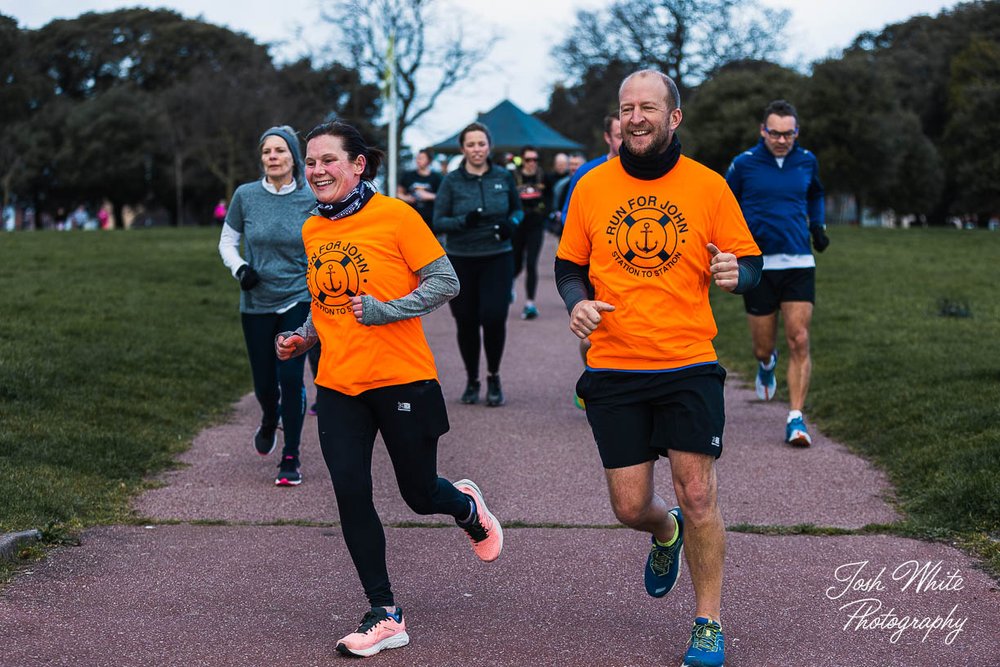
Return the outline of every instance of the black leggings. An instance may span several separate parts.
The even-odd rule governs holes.
[[[534,300],[537,292],[538,276],[538,261],[544,237],[544,221],[540,214],[534,213],[526,214],[524,219],[517,228],[512,238],[514,261],[514,278],[516,279],[524,268],[526,272],[526,295],[528,300]]]
[[[513,277],[513,256],[511,252],[482,257],[449,256],[461,284],[460,294],[448,303],[456,323],[458,345],[469,380],[478,380],[480,353],[480,328],[482,332],[482,345],[485,352],[488,373],[498,374],[505,343],[506,327]]]
[[[332,479],[345,541],[371,607],[395,605],[386,566],[384,530],[373,502],[371,464],[376,433],[380,431],[391,461],[402,498],[413,511],[420,515],[445,514],[460,519],[466,518],[471,510],[469,498],[436,472],[437,439],[449,429],[444,401],[437,380],[372,389],[353,397],[321,386],[317,386],[317,417],[321,449]]]
[[[305,320],[310,307],[308,302],[301,302],[282,314],[242,314],[241,319],[253,380],[255,395],[262,409],[262,424],[274,426],[281,417],[284,434],[284,444],[283,455],[298,455],[306,404],[304,381],[303,376],[304,372],[305,354],[285,361],[277,359],[274,346],[274,338],[280,332],[297,329]]]

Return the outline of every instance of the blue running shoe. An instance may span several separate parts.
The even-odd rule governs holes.
[[[718,622],[702,617],[697,617],[694,622],[690,642],[681,667],[722,667],[724,663],[724,639],[721,626]]]
[[[772,367],[770,370],[765,370],[763,362],[759,362],[758,366],[758,370],[755,382],[756,395],[761,400],[767,401],[773,398],[776,392],[776,381],[775,372],[777,365],[778,351],[774,350],[771,357]]]
[[[679,507],[675,507],[669,511],[677,521],[677,537],[674,543],[667,547],[659,545],[653,535],[652,539],[653,545],[650,551],[644,572],[645,587],[648,594],[657,598],[662,597],[674,589],[679,579],[683,541],[683,517]]]
[[[802,417],[795,417],[787,422],[786,427],[786,442],[794,446],[803,447],[809,447],[811,444],[811,439],[804,421]]]

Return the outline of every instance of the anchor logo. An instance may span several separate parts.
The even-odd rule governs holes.
[[[678,233],[675,223],[671,216],[658,208],[644,207],[630,211],[622,220],[615,233],[615,245],[620,256],[630,264],[639,269],[651,270],[657,268],[666,262],[677,249]]]
[[[651,232],[651,224],[648,222],[643,222],[643,229],[641,233],[643,237],[643,245],[639,247],[642,252],[648,254],[655,250],[658,244],[654,243],[652,247],[649,246],[649,236]]]
[[[343,283],[335,280],[335,272],[334,265],[330,264],[326,266],[327,279],[325,283],[321,285],[325,292],[330,293],[336,293],[341,291]]]
[[[332,250],[313,257],[310,263],[307,278],[310,291],[316,300],[325,305],[332,307],[347,306],[350,302],[350,298],[360,293],[362,282],[358,268],[350,255],[340,250]]]

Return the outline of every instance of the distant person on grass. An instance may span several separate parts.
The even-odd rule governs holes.
[[[795,446],[808,447],[812,442],[802,413],[812,375],[809,334],[815,299],[815,260],[809,244],[819,253],[829,245],[824,222],[824,191],[819,179],[817,156],[798,145],[796,139],[799,129],[797,113],[792,104],[778,99],[765,108],[760,129],[761,138],[756,146],[734,158],[726,174],[726,179],[740,204],[755,240],[764,253],[762,277],[759,286],[743,295],[752,341],[753,353],[759,362],[755,385],[760,400],[773,399],[776,389],[776,368],[778,357],[776,345],[778,313],[782,316],[789,355],[787,376],[790,408],[786,421],[785,441]]]
[[[718,667],[724,663],[724,643],[720,617],[725,543],[724,526],[717,496],[716,460],[723,450],[725,371],[718,362],[712,341],[717,332],[709,301],[709,284],[740,294],[756,285],[762,261],[734,197],[722,178],[704,166],[681,155],[676,131],[682,119],[678,89],[670,78],[654,70],[642,70],[625,78],[618,93],[623,140],[619,158],[597,166],[579,180],[570,204],[556,259],[557,287],[569,311],[571,332],[592,341],[586,369],[577,383],[604,467],[613,511],[622,524],[651,535],[652,546],[644,568],[645,590],[656,598],[671,592],[678,580],[683,545],[695,593],[695,618],[683,664],[689,667]],[[678,507],[670,508],[654,490],[654,465],[660,456],[668,456]],[[591,283],[596,296],[587,296]]]
[[[273,343],[279,359],[299,358],[319,339],[323,346],[317,381],[317,415],[321,448],[333,482],[344,538],[372,609],[364,614],[358,629],[339,640],[335,648],[345,655],[371,656],[384,649],[401,647],[409,642],[402,608],[396,604],[387,571],[385,533],[373,503],[371,462],[375,436],[381,432],[403,500],[416,514],[449,514],[468,535],[475,553],[482,561],[494,561],[504,546],[502,527],[486,505],[477,485],[466,479],[453,483],[436,475],[437,441],[450,427],[433,357],[419,319],[458,294],[459,281],[440,244],[416,211],[404,202],[377,193],[372,182],[383,158],[382,152],[367,145],[355,127],[336,121],[315,127],[307,137],[306,176],[319,204],[302,229],[302,238],[308,258],[308,281],[312,299],[311,314],[302,327],[279,334]],[[400,544],[398,548],[404,555],[412,545]]]
[[[301,326],[309,310],[309,295],[305,280],[306,260],[301,241],[301,228],[316,201],[306,186],[299,139],[291,126],[280,126],[267,129],[260,138],[258,148],[264,174],[262,179],[242,185],[236,190],[225,216],[219,243],[220,256],[242,288],[240,302],[241,320],[252,374],[255,395],[262,411],[261,422],[253,437],[254,449],[261,455],[269,455],[276,448],[279,419],[283,427],[284,443],[275,485],[296,486],[302,482],[299,450],[306,400],[303,376],[305,359],[277,360],[272,349],[276,333]]]

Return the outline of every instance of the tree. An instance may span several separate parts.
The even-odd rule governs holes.
[[[894,176],[900,155],[892,149],[899,143],[894,139],[899,106],[883,71],[874,67],[870,55],[859,53],[840,59],[831,59],[819,63],[815,66],[802,102],[798,107],[801,117],[810,119],[809,134],[811,148],[819,158],[826,188],[833,192],[837,191],[853,195],[859,214],[869,202],[868,198],[885,189]]]
[[[922,132],[920,119],[914,112],[901,109],[892,116],[890,129],[886,137],[890,152],[895,158],[885,168],[885,177],[873,185],[870,194],[870,203],[878,209],[894,211],[899,216],[908,214],[921,215],[933,211],[940,199],[944,183],[944,175],[941,158],[936,147]]]
[[[356,72],[336,63],[315,69],[307,59],[277,69],[267,49],[247,36],[166,10],[127,9],[105,13],[87,13],[75,19],[54,21],[37,31],[18,31],[10,21],[0,21],[0,76],[9,61],[20,68],[14,82],[0,88],[0,136],[11,134],[6,128],[19,117],[7,110],[26,106],[32,115],[28,134],[19,129],[16,142],[0,142],[0,151],[17,150],[24,167],[15,171],[14,182],[43,200],[67,203],[103,197],[94,191],[93,173],[107,174],[113,165],[100,164],[92,173],[75,169],[70,150],[87,152],[92,144],[86,127],[74,119],[83,118],[112,131],[116,152],[112,158],[136,171],[98,180],[114,190],[117,204],[162,203],[172,209],[175,225],[190,218],[190,209],[208,211],[221,194],[229,198],[238,183],[261,173],[255,148],[261,132],[272,125],[289,124],[305,131],[332,113],[355,119],[363,128],[377,110],[378,89],[361,83]],[[128,132],[139,111],[152,147]],[[6,59],[7,44],[20,39],[20,55]],[[103,122],[121,112],[123,127],[106,127]],[[120,138],[136,140],[132,148]]]
[[[613,61],[604,65],[595,65],[584,73],[578,85],[570,87],[556,85],[551,92],[548,108],[537,113],[537,117],[551,126],[557,128],[561,134],[584,145],[588,155],[593,156],[607,153],[607,146],[603,138],[603,117],[618,110],[617,86],[608,83],[620,81],[633,69],[625,63]]]
[[[797,72],[772,63],[757,61],[742,61],[724,65],[716,75],[699,86],[689,97],[690,101],[686,104],[684,120],[679,131],[684,152],[720,173],[724,173],[733,157],[757,143],[763,110],[770,101],[784,98],[797,106],[803,94],[806,78]],[[810,119],[803,117],[800,122],[807,137]]]
[[[945,129],[944,142],[949,170],[960,185],[954,206],[954,213],[979,212],[994,214],[1000,211],[1000,155],[997,151],[997,142],[1000,137],[1000,118],[997,113],[1000,108],[1000,43],[975,37],[965,49],[952,60],[949,102],[950,119]]]
[[[25,153],[30,150],[32,129],[30,121],[34,112],[41,104],[40,95],[43,90],[40,79],[26,65],[27,50],[29,45],[27,32],[19,30],[17,23],[11,18],[0,14],[0,189],[2,193],[0,210],[5,209],[11,201],[14,182],[19,177],[23,177],[26,166]]]
[[[955,66],[955,61],[971,57],[990,70],[984,61],[966,50],[972,48],[982,55],[983,51],[974,44],[1000,45],[1000,2],[979,0],[960,4],[933,17],[918,16],[901,23],[888,25],[879,32],[863,33],[845,53],[846,58],[865,57],[882,73],[883,85],[887,85],[903,111],[915,113],[919,118],[923,135],[930,140],[944,170],[944,187],[930,190],[942,192],[939,198],[927,211],[931,222],[942,222],[949,213],[968,212],[990,200],[989,189],[966,192],[989,181],[990,166],[989,155],[980,160],[978,151],[988,152],[998,137],[995,121],[996,102],[991,100],[987,88],[977,87],[972,97],[983,95],[979,102],[955,105],[956,85],[953,78],[964,70],[965,65]],[[914,191],[925,201],[926,191]]]
[[[1000,3],[979,0],[975,2],[964,2],[949,10],[943,10],[935,17],[917,16],[900,23],[888,25],[880,31],[863,33],[857,37],[845,56],[861,50],[873,57],[875,64],[888,75],[888,81],[904,109],[912,110],[920,117],[924,133],[937,143],[943,135],[949,114],[947,99],[949,94],[952,58],[965,49],[971,39],[976,38],[994,42],[1000,41]]]
[[[175,174],[175,224],[183,218],[183,164],[189,155],[176,139],[183,134],[185,146],[201,145],[219,136],[205,134],[214,131],[190,116],[195,113],[215,119],[227,117],[243,100],[219,95],[203,88],[205,81],[223,78],[239,80],[235,88],[262,89],[275,71],[266,47],[258,45],[249,37],[166,10],[127,9],[105,13],[87,13],[73,20],[56,20],[29,34],[28,68],[45,83],[46,106],[57,100],[59,113],[38,115],[35,123],[83,118],[111,131],[114,140],[129,138],[137,143],[131,146],[121,140],[115,144],[116,153],[107,157],[137,170],[101,181],[117,206],[142,202],[153,195],[161,173]],[[54,162],[54,155],[38,156],[39,169],[59,175],[59,180],[38,183],[41,193],[74,200],[101,198],[105,193],[96,194],[91,172],[75,171],[70,148],[87,154],[94,142],[83,123],[65,128],[54,126],[43,129],[56,140],[60,159],[69,165],[69,171]],[[179,94],[181,89],[200,86],[205,99],[196,112],[175,103],[181,100],[194,106],[194,96]],[[131,121],[142,122],[148,139],[129,133]],[[106,174],[111,165],[101,164],[92,172]],[[104,121],[121,116],[122,127]]]
[[[790,16],[789,10],[776,10],[765,7],[754,0],[616,0],[608,9],[595,11],[578,10],[575,25],[570,29],[568,38],[552,51],[573,81],[580,80],[589,69],[616,61],[629,64],[632,70],[647,67],[659,69],[675,81],[683,99],[690,87],[709,77],[725,63],[741,60],[760,60],[772,57],[784,49],[779,38]]]
[[[395,56],[399,108],[388,112],[398,115],[397,146],[401,146],[405,130],[433,108],[441,94],[468,79],[485,60],[496,41],[495,37],[476,40],[475,44],[465,36],[459,23],[451,35],[441,35],[431,28],[442,24],[433,10],[434,0],[338,0],[331,13],[322,12],[323,20],[336,26],[343,35],[342,50],[351,54],[351,63],[365,81],[385,81],[389,69],[390,37],[393,37],[391,53]]]
[[[152,105],[144,103],[146,96],[129,90],[127,86],[118,86],[101,95],[72,106],[66,117],[61,143],[53,158],[53,167],[58,172],[63,183],[71,184],[74,198],[95,202],[108,198],[114,207],[116,220],[121,220],[121,210],[124,205],[147,200],[152,193],[152,170],[156,158],[158,127]]]
[[[378,136],[374,120],[378,117],[381,107],[380,89],[377,85],[363,83],[357,70],[336,62],[319,67],[307,57],[279,68],[277,83],[279,96],[285,107],[282,116],[288,124],[305,134],[314,126],[332,116],[339,118],[355,126],[367,137]]]
[[[174,11],[135,8],[102,13],[86,13],[74,19],[52,21],[32,35],[35,67],[45,75],[56,94],[74,99],[90,98],[125,82],[133,84],[137,90],[152,91],[167,89],[177,81],[190,78],[193,71],[207,66],[216,71],[236,71],[247,66],[271,61],[266,47],[256,44],[249,36],[197,20],[186,19]]]

